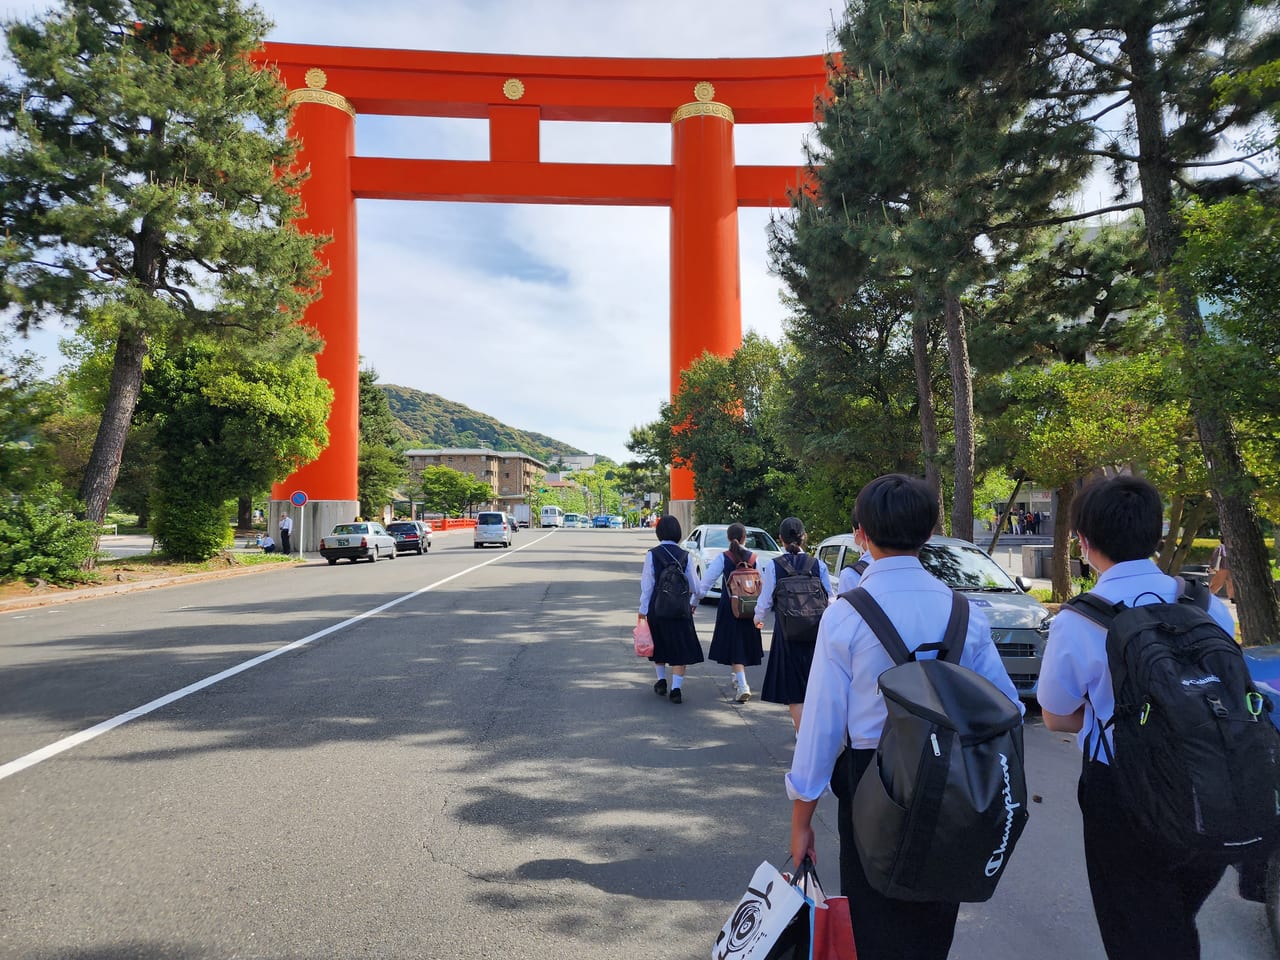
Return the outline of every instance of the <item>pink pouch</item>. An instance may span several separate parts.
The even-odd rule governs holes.
[[[654,648],[651,633],[647,621],[640,621],[633,630],[633,637],[636,655],[640,657],[648,657],[653,654]]]

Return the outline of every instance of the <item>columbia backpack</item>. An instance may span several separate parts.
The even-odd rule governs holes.
[[[828,594],[818,574],[818,560],[802,553],[789,554],[793,559],[790,564],[782,558],[774,558],[776,581],[773,595],[775,616],[781,620],[783,634],[788,643],[811,644],[816,642],[819,622],[828,605]],[[799,562],[799,569],[790,565]]]
[[[1106,650],[1117,705],[1087,757],[1105,752],[1124,806],[1141,829],[1177,849],[1225,854],[1234,857],[1276,846],[1280,838],[1280,733],[1267,715],[1272,705],[1252,684],[1240,647],[1208,612],[1210,593],[1206,586],[1187,582],[1177,601],[1128,606],[1113,603],[1091,593],[1068,600],[1067,607],[1107,629]]]
[[[730,598],[731,611],[736,619],[753,620],[763,581],[756,565],[754,555],[750,555],[746,561],[739,562],[725,577],[724,589]],[[725,552],[726,567],[734,562],[731,553]]]
[[[688,555],[681,548],[673,548],[674,554],[663,544],[651,551],[655,568],[655,582],[648,615],[658,619],[683,619],[692,617],[692,598],[685,572]]]
[[[1020,707],[988,679],[959,664],[969,623],[969,601],[953,593],[951,615],[941,642],[922,644],[911,653],[881,607],[864,588],[856,588],[841,595],[859,613],[895,662],[877,680],[888,714],[875,757],[855,786],[851,807],[852,828],[859,858],[870,885],[885,897],[913,901],[984,902],[991,897],[1028,818],[1023,755],[1023,725]],[[937,659],[916,660],[917,653],[939,650]]]

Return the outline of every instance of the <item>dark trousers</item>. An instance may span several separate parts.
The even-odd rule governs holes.
[[[1226,870],[1227,863],[1202,857],[1186,860],[1163,850],[1158,842],[1143,834],[1120,810],[1120,801],[1111,768],[1102,762],[1086,762],[1077,791],[1083,819],[1084,846],[1091,896],[1108,960],[1199,960],[1200,946],[1195,916]]]
[[[853,750],[846,748],[833,769],[832,787],[839,801],[839,814],[841,893],[848,898],[858,960],[945,960],[952,944],[959,905],[955,903],[905,901],[885,897],[871,888],[863,871],[854,840],[851,815],[853,790],[865,770],[874,760],[875,750]]]
[[[280,532],[281,538],[281,552],[287,555],[291,553],[290,538],[290,531],[286,529],[282,529]]]

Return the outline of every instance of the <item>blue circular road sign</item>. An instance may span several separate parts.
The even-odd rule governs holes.
[[[297,507],[301,507],[307,502],[308,498],[306,493],[300,490],[292,493],[289,499],[292,504]]]

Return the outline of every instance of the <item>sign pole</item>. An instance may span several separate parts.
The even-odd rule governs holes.
[[[298,553],[299,557],[304,559],[303,549],[303,545],[305,541],[305,511],[303,508],[308,501],[308,496],[304,491],[298,490],[291,494],[290,498],[290,502],[299,509],[299,526]]]

